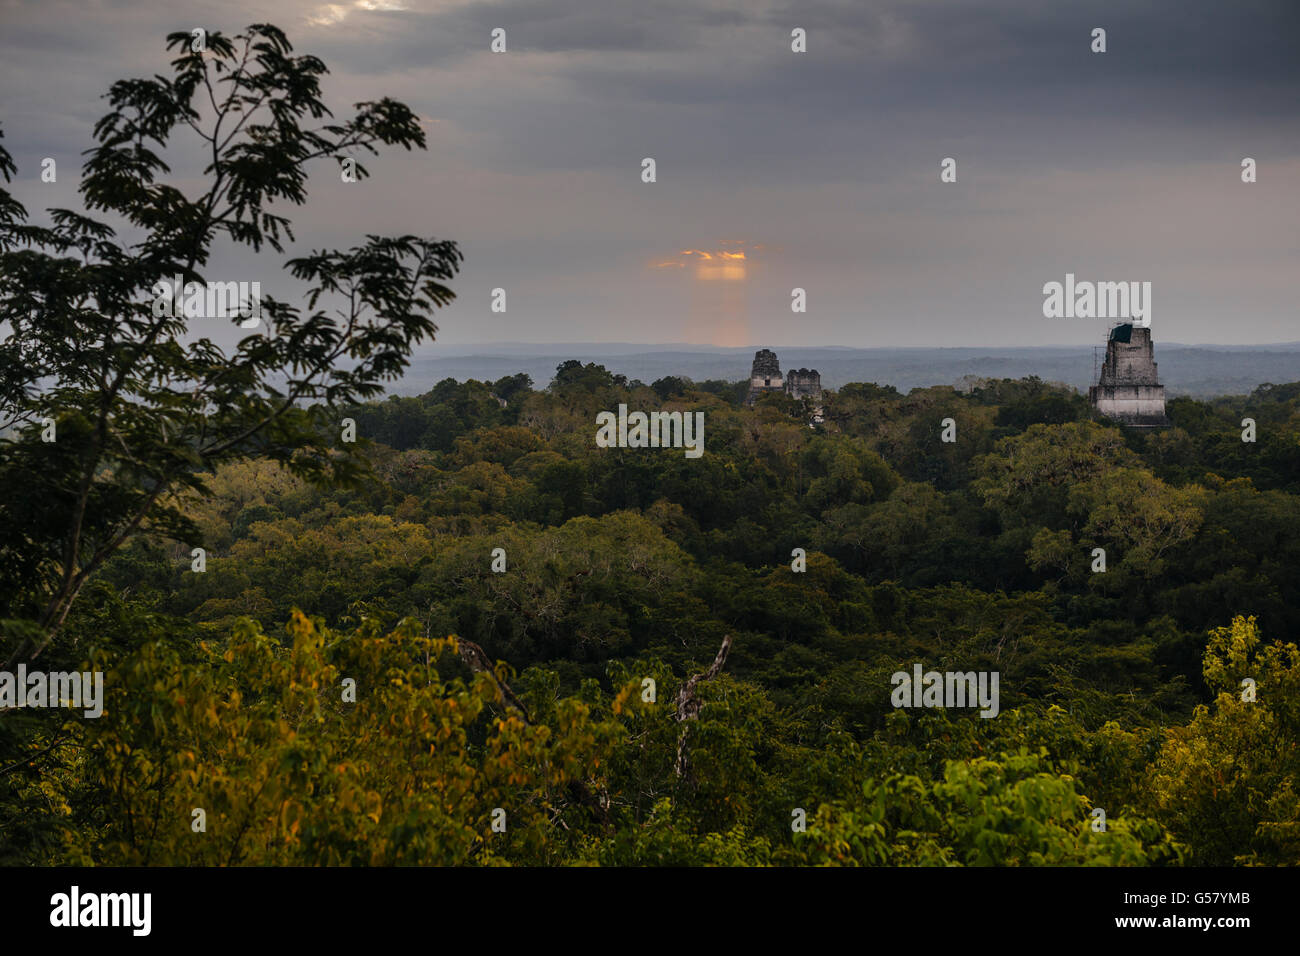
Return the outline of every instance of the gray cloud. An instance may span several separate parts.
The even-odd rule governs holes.
[[[1059,3],[823,0],[669,0],[631,5],[584,0],[455,3],[406,1],[404,10],[299,2],[193,4],[10,2],[0,8],[0,117],[24,178],[16,192],[31,208],[71,202],[67,182],[51,188],[34,181],[42,155],[75,172],[109,82],[166,70],[161,38],[170,30],[205,24],[233,33],[246,22],[271,21],[332,67],[326,93],[340,106],[387,94],[404,100],[428,120],[429,152],[371,159],[372,181],[341,189],[326,170],[313,184],[317,201],[293,213],[304,246],[349,245],[366,232],[417,232],[459,239],[468,255],[457,302],[441,319],[444,341],[710,341],[742,331],[753,342],[789,342],[794,328],[814,342],[859,345],[1089,342],[1104,335],[1104,324],[1042,319],[1040,286],[1065,274],[1153,280],[1156,336],[1187,342],[1300,340],[1291,289],[1300,198],[1300,59],[1294,55],[1300,5],[1282,0]],[[707,248],[728,238],[763,244],[741,288],[725,290],[652,264],[685,248]],[[212,267],[274,276],[276,262],[230,254]],[[1241,185],[1236,166],[1248,154],[1261,162],[1259,183]],[[810,314],[789,314],[790,286],[809,288]],[[958,159],[958,183],[939,184],[938,162],[947,155]],[[490,288],[511,293],[506,316],[486,311]],[[809,30],[809,53],[790,53],[789,30]],[[491,29],[507,29],[510,53],[488,52]],[[1109,31],[1105,56],[1088,51],[1093,26]],[[657,158],[659,183],[639,182],[643,156]]]

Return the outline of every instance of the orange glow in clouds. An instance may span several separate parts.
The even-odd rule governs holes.
[[[724,250],[710,251],[695,249],[685,249],[678,253],[678,258],[656,263],[654,268],[683,267],[693,261],[695,278],[703,280],[744,280],[747,274],[746,264],[747,256],[744,248],[737,251]],[[724,244],[743,245],[743,240],[723,240]]]
[[[725,346],[744,346],[749,342],[747,299],[743,280],[747,279],[750,260],[744,240],[722,240],[718,246],[730,247],[711,250],[689,248],[683,249],[674,256],[652,264],[654,269],[684,269],[690,266],[697,283],[692,283],[691,306],[686,337],[688,341]],[[760,249],[755,244],[748,249]]]

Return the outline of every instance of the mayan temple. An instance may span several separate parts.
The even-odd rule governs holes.
[[[1112,328],[1107,344],[1106,355],[1097,383],[1089,389],[1089,401],[1098,412],[1121,423],[1135,427],[1160,427],[1169,425],[1165,412],[1164,388],[1159,381],[1149,328],[1126,323]]]
[[[822,393],[819,371],[802,368],[790,371],[783,377],[777,354],[770,349],[760,349],[755,354],[752,366],[749,392],[745,403],[750,406],[765,392],[784,392],[796,398],[820,399]]]
[[[804,368],[796,370],[792,369],[788,371],[785,377],[785,389],[792,397],[799,398],[821,399],[821,383],[818,371]]]
[[[745,404],[752,405],[763,392],[783,390],[783,379],[777,354],[768,349],[761,349],[756,352],[752,365],[750,387]]]

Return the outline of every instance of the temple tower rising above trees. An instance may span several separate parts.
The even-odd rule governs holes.
[[[749,392],[745,404],[752,405],[765,392],[783,391],[796,398],[821,399],[820,375],[817,370],[802,368],[790,371],[783,377],[776,353],[768,349],[760,349],[755,354],[752,366]]]
[[[1153,345],[1149,328],[1126,323],[1115,326],[1111,331],[1107,344],[1106,356],[1097,383],[1089,389],[1090,402],[1098,412],[1121,423],[1136,427],[1160,427],[1169,425],[1165,412],[1164,387],[1159,382],[1156,362],[1153,357]]]

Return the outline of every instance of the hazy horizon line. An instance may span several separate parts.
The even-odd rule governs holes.
[[[977,345],[910,345],[862,346],[827,344],[775,344],[768,342],[734,346],[673,342],[582,341],[556,343],[515,341],[476,343],[433,343],[428,347],[451,349],[504,349],[508,348],[561,349],[576,347],[663,349],[698,351],[746,351],[760,349],[874,351],[924,350],[929,351],[981,350],[1012,349],[1022,351],[1043,350],[1061,350],[1083,348],[1105,348],[1105,341],[1052,345],[981,344]],[[1300,340],[1284,342],[1241,343],[1157,341],[1153,343],[1159,348],[1206,348],[1239,350],[1268,349],[1300,350]]]

